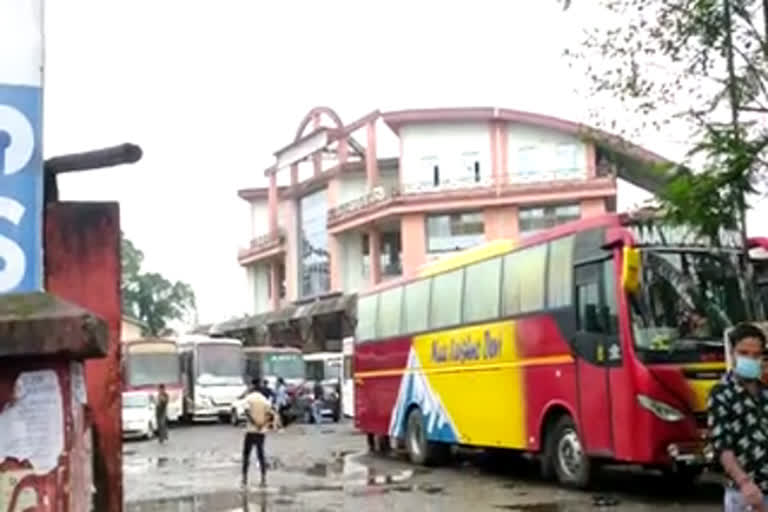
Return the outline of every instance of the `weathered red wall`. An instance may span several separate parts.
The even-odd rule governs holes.
[[[102,512],[121,512],[123,506],[120,370],[120,346],[119,339],[121,315],[120,274],[121,276],[119,209],[117,203],[63,203],[51,203],[46,210],[45,243],[45,278],[47,291],[87,309],[106,320],[109,331],[108,354],[106,358],[86,361],[85,368],[88,401],[93,421],[94,439],[94,483],[96,490],[93,509]]]

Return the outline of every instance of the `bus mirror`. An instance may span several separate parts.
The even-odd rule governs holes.
[[[639,250],[636,248],[625,246],[623,249],[622,282],[624,290],[630,293],[635,293],[640,287],[640,278],[641,260]]]

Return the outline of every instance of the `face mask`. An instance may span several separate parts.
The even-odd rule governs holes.
[[[761,360],[743,356],[737,356],[734,371],[737,375],[745,379],[758,379],[761,375]]]

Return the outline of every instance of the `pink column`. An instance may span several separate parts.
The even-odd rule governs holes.
[[[340,199],[340,177],[334,177],[328,182],[327,197],[328,208],[330,209],[338,206]]]
[[[328,239],[330,266],[330,287],[332,292],[338,291],[342,291],[343,287],[340,264],[341,250],[340,243],[337,235],[328,234]]]
[[[349,149],[348,148],[347,136],[343,133],[338,142],[337,153],[339,162],[338,162],[341,167],[347,162],[348,158]]]
[[[490,147],[490,159],[492,175],[492,181],[498,194],[501,188],[501,169],[500,160],[499,121],[492,121],[489,123]],[[486,226],[488,223],[488,219],[486,219]]]
[[[606,210],[605,205],[605,200],[602,198],[597,198],[595,199],[585,199],[581,201],[581,217],[584,218],[599,216],[604,214]]]
[[[294,164],[290,166],[290,182],[291,186],[294,186],[298,184],[298,164]]]
[[[271,310],[276,312],[280,307],[280,288],[278,266],[278,260],[272,260],[270,264],[269,271],[270,286],[271,296],[270,295]]]
[[[370,268],[370,285],[373,286],[381,282],[381,252],[380,235],[379,231],[374,228],[368,231]]]
[[[270,173],[269,178],[268,201],[268,209],[269,231],[272,236],[276,236],[278,229],[278,200],[277,177],[277,170],[275,169]]]
[[[425,214],[407,214],[402,216],[401,227],[402,263],[404,276],[414,276],[420,266],[426,262],[426,239]]]
[[[319,176],[322,171],[322,151],[318,151],[313,153],[311,157],[313,165],[313,176]]]
[[[377,150],[376,145],[377,141],[375,121],[370,121],[366,124],[367,134],[367,146],[365,154],[367,182],[367,187],[369,191],[378,185],[379,181],[379,172],[377,158]]]

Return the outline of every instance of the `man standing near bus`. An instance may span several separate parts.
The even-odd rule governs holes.
[[[158,441],[160,444],[167,442],[168,438],[167,410],[169,398],[164,384],[160,384],[158,388],[158,393],[155,407],[156,421],[156,425],[158,436]]]
[[[766,335],[756,326],[744,323],[736,326],[730,334],[734,366],[713,389],[710,395],[708,407],[710,435],[715,453],[729,479],[725,492],[724,503],[726,512],[768,512],[768,430],[768,389],[761,382],[763,353],[766,346]]]
[[[245,398],[246,429],[243,446],[242,463],[242,487],[246,489],[248,481],[248,474],[252,449],[255,445],[261,474],[260,487],[266,486],[266,462],[264,445],[266,433],[275,414],[269,399],[263,394],[268,391],[260,385],[259,379],[253,379],[251,391]]]

